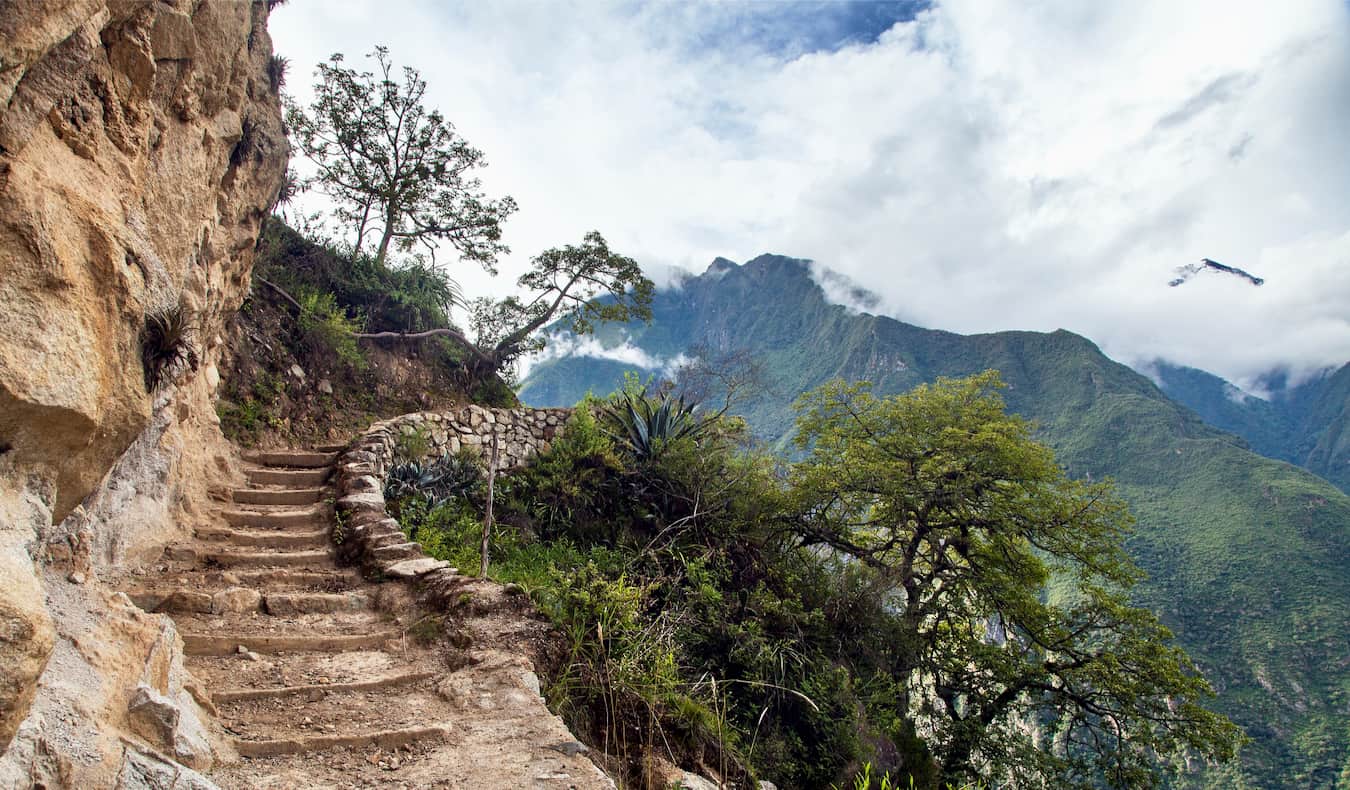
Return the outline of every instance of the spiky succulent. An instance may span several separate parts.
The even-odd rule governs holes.
[[[711,422],[699,418],[696,414],[698,403],[687,403],[683,397],[673,398],[664,393],[655,397],[625,393],[603,407],[605,430],[619,444],[638,458],[650,460],[658,456],[662,448],[671,442],[687,437],[697,437],[709,429]]]
[[[139,337],[145,385],[147,392],[153,392],[169,381],[186,366],[196,370],[198,363],[198,355],[193,343],[193,328],[186,311],[180,305],[160,312],[147,314]]]

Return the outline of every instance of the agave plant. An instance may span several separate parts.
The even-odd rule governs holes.
[[[683,397],[673,398],[664,393],[655,397],[626,393],[602,408],[608,424],[606,431],[614,440],[640,459],[649,460],[658,456],[662,448],[671,442],[686,437],[696,438],[709,429],[711,421],[700,419],[696,414],[698,403],[687,403]]]
[[[414,461],[393,466],[386,475],[385,500],[394,501],[414,496],[426,497],[433,509],[452,498],[467,496],[482,477],[481,461],[471,453],[460,453],[425,461]]]

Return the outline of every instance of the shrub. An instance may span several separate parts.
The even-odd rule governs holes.
[[[394,459],[401,462],[416,461],[421,461],[429,455],[431,448],[430,437],[424,426],[417,426],[409,430],[403,430],[397,438],[393,452]]]
[[[365,369],[366,363],[352,334],[360,331],[360,321],[352,318],[338,305],[333,294],[302,290],[296,297],[302,308],[298,320],[302,343],[312,355],[333,364],[341,364],[353,369]]]

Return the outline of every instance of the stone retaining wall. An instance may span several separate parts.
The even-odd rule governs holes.
[[[571,409],[499,409],[471,405],[450,411],[407,414],[375,424],[355,440],[339,458],[336,471],[337,503],[343,526],[338,549],[338,558],[399,579],[424,581],[434,598],[438,590],[449,590],[456,586],[456,570],[423,554],[419,544],[407,541],[396,520],[387,515],[383,493],[385,480],[400,436],[421,431],[430,445],[430,456],[450,455],[466,448],[476,449],[486,457],[493,434],[498,435],[499,465],[502,470],[517,468],[550,443],[569,417]]]

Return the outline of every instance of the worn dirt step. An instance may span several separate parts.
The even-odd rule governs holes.
[[[195,535],[208,548],[215,548],[211,544],[223,544],[240,547],[263,548],[319,549],[329,546],[329,529],[298,531],[271,530],[267,531],[215,528],[201,528],[195,531]]]
[[[231,493],[231,497],[234,503],[244,505],[307,505],[317,503],[322,500],[326,489],[319,487],[310,488],[278,489],[234,489]]]
[[[375,746],[385,749],[392,749],[421,741],[445,739],[449,732],[449,726],[436,727],[412,727],[366,733],[331,735],[318,735],[255,741],[239,739],[233,739],[233,745],[240,756],[251,758],[296,754],[327,750],[341,747],[352,748]]]
[[[332,471],[330,468],[304,469],[277,469],[262,467],[245,468],[245,475],[250,485],[255,486],[267,485],[295,489],[320,486],[326,482]]]
[[[321,698],[329,694],[370,691],[420,683],[435,677],[436,672],[409,672],[366,680],[359,681],[258,688],[234,688],[212,692],[212,701],[219,706],[242,701],[285,698],[301,696],[311,698]]]
[[[402,632],[395,630],[373,630],[365,633],[291,635],[263,634],[248,632],[223,633],[218,631],[200,632],[180,630],[184,645],[184,652],[190,656],[221,656],[236,653],[241,645],[253,652],[270,654],[288,652],[328,652],[332,653],[379,648],[390,642],[401,638]]]
[[[286,468],[304,468],[309,469],[331,467],[335,461],[337,456],[336,452],[326,452],[292,451],[247,451],[242,454],[243,460],[263,466]]]
[[[458,717],[455,708],[435,690],[435,673],[427,678],[392,690],[378,687],[318,693],[302,697],[257,697],[218,705],[222,724],[231,734],[244,741],[288,740],[308,737],[395,731],[451,722]]]
[[[225,568],[303,568],[320,569],[333,566],[332,555],[326,550],[270,551],[231,551],[198,544],[187,551],[193,551],[197,562]]]
[[[229,525],[237,527],[278,528],[293,528],[326,526],[331,523],[332,516],[331,509],[326,506],[319,505],[302,509],[282,510],[247,510],[233,509],[219,511]]]
[[[188,661],[189,670],[209,689],[267,689],[326,684],[357,684],[376,678],[399,676],[441,666],[434,651],[420,647],[413,641],[399,643],[396,650],[387,648],[330,653],[323,652],[291,653],[255,662],[240,654],[193,656]]]
[[[260,611],[262,596],[249,588],[229,587],[215,590],[187,587],[166,589],[131,589],[124,591],[138,607],[148,612],[159,613],[217,615]]]

